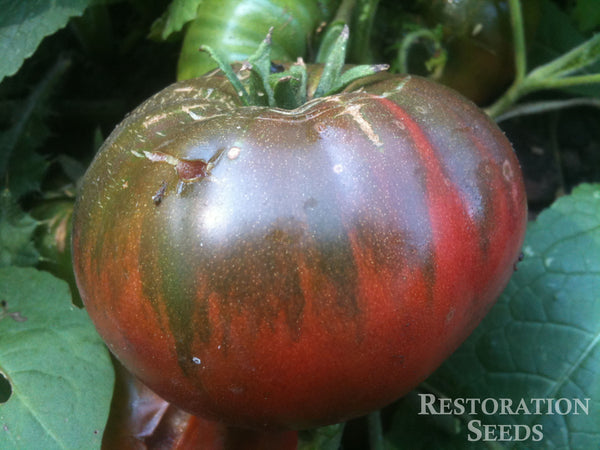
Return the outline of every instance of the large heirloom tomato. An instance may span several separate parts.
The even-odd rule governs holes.
[[[84,177],[74,214],[73,253],[78,285],[89,313],[108,346],[123,364],[161,397],[194,414],[240,427],[299,429],[342,421],[381,407],[410,391],[443,362],[475,328],[506,284],[520,253],[526,221],[526,203],[519,165],[505,135],[478,108],[451,90],[421,78],[380,73],[352,83],[338,93],[313,99],[319,67],[308,66],[308,102],[292,110],[263,106],[242,106],[241,96],[220,71],[171,85],[134,110],[109,137]]]

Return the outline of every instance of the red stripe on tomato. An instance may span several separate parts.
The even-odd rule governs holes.
[[[432,144],[417,122],[407,111],[397,104],[385,98],[378,100],[403,124],[411,139],[424,171],[424,184],[432,233],[433,258],[430,266],[422,269],[433,284],[434,298],[439,299],[442,304],[432,306],[436,309],[451,310],[452,306],[444,299],[472,298],[477,295],[473,281],[479,268],[474,266],[474,258],[479,254],[477,228],[467,211],[467,206],[457,187],[451,180],[442,164],[438,150],[434,149]],[[443,334],[444,329],[438,325],[438,329],[431,332]]]

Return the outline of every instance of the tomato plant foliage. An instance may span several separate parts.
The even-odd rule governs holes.
[[[130,110],[174,80],[183,37],[194,19],[203,14],[203,0],[16,2],[0,1],[0,44],[4,56],[0,62],[0,165],[0,265],[0,323],[0,447],[98,448],[120,440],[150,448],[164,442],[192,442],[199,429],[208,436],[220,427],[205,426],[135,381],[153,400],[152,409],[144,409],[134,389],[112,388],[113,363],[85,315],[68,303],[68,288],[44,271],[72,282],[64,241],[69,238],[64,212],[53,212],[56,203],[70,211],[81,175],[103,140]],[[252,343],[279,332],[291,343],[300,342],[303,328],[319,329],[319,336],[339,339],[350,330],[368,343],[399,323],[388,313],[384,329],[367,332],[370,319],[359,322],[361,301],[336,302],[335,292],[348,292],[365,283],[345,284],[348,272],[358,272],[352,250],[342,255],[328,274],[323,260],[335,253],[315,231],[326,229],[338,239],[369,244],[369,262],[392,254],[341,214],[344,199],[332,181],[354,173],[362,192],[374,192],[389,180],[396,163],[374,151],[366,156],[358,151],[362,144],[374,144],[369,137],[380,136],[385,145],[403,135],[382,130],[391,110],[362,106],[348,113],[348,98],[337,106],[315,99],[321,110],[304,111],[306,122],[315,111],[337,124],[328,131],[314,129],[324,142],[347,144],[331,153],[345,160],[339,167],[326,157],[317,157],[318,143],[302,157],[291,158],[281,151],[291,134],[309,134],[292,124],[289,111],[271,139],[253,120],[274,121],[267,113],[235,113],[239,123],[222,119],[232,132],[212,166],[180,164],[184,155],[133,143],[117,166],[144,167],[140,183],[113,177],[111,167],[99,178],[112,180],[113,192],[147,208],[144,223],[135,223],[141,239],[156,231],[154,243],[128,244],[138,255],[107,248],[104,253],[116,255],[105,266],[131,265],[143,252],[149,259],[127,292],[138,296],[141,278],[153,282],[141,291],[156,298],[175,287],[185,295],[198,290],[197,269],[158,255],[217,247],[216,242],[234,241],[220,224],[233,220],[239,231],[253,222],[257,232],[242,245],[228,248],[236,261],[253,259],[253,265],[227,265],[225,253],[203,264],[229,276],[199,284],[218,293],[218,303],[205,302],[211,319],[225,313],[206,335],[187,340],[193,333],[178,332],[177,339],[164,339],[177,372],[198,373],[217,353],[194,353],[205,340],[229,348],[242,338],[242,327]],[[531,220],[523,248],[524,258],[498,301],[474,332],[437,371],[404,397],[381,411],[386,448],[407,448],[596,448],[600,445],[598,330],[598,184],[576,185],[600,180],[597,85],[556,84],[562,92],[546,91],[525,97],[523,107],[533,106],[538,116],[518,117],[519,108],[500,124],[510,137],[524,170]],[[551,62],[590,37],[600,27],[595,0],[558,1],[542,0],[536,35],[527,37],[527,69]],[[418,393],[444,398],[590,399],[589,415],[419,415]],[[376,10],[372,38],[350,42],[350,54],[372,56],[356,63],[382,62],[396,34],[388,31],[401,20],[394,15],[421,2],[380,2],[359,0],[352,2],[318,2],[332,26],[368,24]],[[251,307],[224,302],[236,280],[251,280],[263,293],[276,284],[291,298],[296,294],[290,279],[274,276],[305,250],[305,260],[322,272],[303,272],[323,281],[318,291],[330,296],[331,313],[321,313],[318,323],[302,302],[283,302],[246,291],[254,300]],[[381,386],[394,375],[381,366],[371,366],[372,347],[345,344],[326,348],[324,359],[287,351],[278,361],[278,369],[301,367],[295,381],[296,394],[315,380],[305,376],[310,368],[345,353],[364,363],[363,382],[354,384],[345,397],[356,400],[366,385]],[[210,137],[194,141],[179,131],[172,136],[174,146],[201,149],[214,142],[217,128],[194,118],[231,113],[240,106],[218,75],[195,92],[205,108],[189,108],[178,118]],[[360,419],[299,433],[298,449],[367,448],[366,420]],[[168,336],[176,324],[183,331],[199,310],[176,305],[167,310],[156,300],[132,320],[156,321],[156,327],[144,328],[136,342]],[[468,424],[472,419],[490,427],[542,425],[544,437],[540,442],[470,442]],[[207,208],[192,207],[203,227],[211,226],[211,240],[202,246],[180,215],[168,213],[190,205],[201,192],[222,195]],[[301,46],[309,62],[329,26],[309,20]],[[435,122],[448,123],[457,115],[441,107],[409,114],[423,131]],[[302,205],[269,228],[267,215],[253,221],[272,198],[280,211],[297,203]],[[418,174],[407,163],[387,185],[406,189]],[[598,51],[589,47],[576,74],[594,77]],[[271,24],[253,23],[231,16],[226,20],[259,31],[252,39],[257,44]],[[141,128],[154,140],[173,123],[167,117]],[[347,382],[347,364],[329,385],[334,397]],[[431,206],[408,194],[397,202],[418,211]],[[361,129],[360,138],[348,139],[347,126],[362,121],[373,126]],[[128,214],[114,207],[103,223],[109,228]],[[233,173],[252,177],[250,189],[230,182]],[[424,237],[432,229],[427,222],[414,222],[413,232]],[[391,197],[379,196],[371,202],[378,212],[389,206]],[[466,264],[456,264],[463,277],[479,264],[465,257]],[[314,194],[303,200],[284,194],[302,188]],[[569,113],[543,110],[545,103],[569,106]],[[458,142],[474,128],[469,122],[449,142]],[[270,253],[257,252],[259,238],[270,242]],[[269,390],[281,387],[280,378],[263,379]],[[209,161],[214,153],[197,151],[192,159]],[[339,216],[337,222],[318,219],[327,204],[329,217]],[[387,276],[373,264],[368,279]],[[109,431],[102,436],[113,391]],[[379,222],[383,234],[390,230],[394,220]],[[161,231],[174,228],[183,232],[175,239]],[[426,136],[433,142],[444,142],[441,132]],[[251,402],[251,411],[264,406],[265,398]],[[374,158],[383,158],[375,170],[368,169]],[[221,390],[233,398],[231,382]],[[233,137],[237,125],[243,125],[243,134]],[[177,192],[181,176],[189,181]],[[131,230],[122,228],[121,244]],[[265,163],[264,153],[278,155]],[[414,260],[428,252],[415,250]],[[284,2],[271,1],[270,10]],[[37,266],[39,271],[15,266]],[[424,280],[427,270],[416,270]],[[215,39],[215,50],[224,50]]]
[[[6,448],[90,448],[99,446],[107,419],[114,376],[111,369],[109,355],[85,312],[71,305],[67,284],[45,272],[30,268],[7,267],[0,270],[0,296],[2,303],[0,313],[0,390],[3,394],[0,414],[2,446]],[[72,414],[79,410],[88,414]]]

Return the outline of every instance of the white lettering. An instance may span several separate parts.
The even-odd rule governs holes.
[[[543,438],[543,433],[542,429],[543,429],[541,424],[537,424],[532,427],[533,434],[536,435],[532,437],[532,441],[537,442],[541,441]]]
[[[424,415],[428,414],[435,415],[437,414],[434,408],[434,403],[436,399],[435,394],[418,394],[421,400],[421,408],[418,415]]]
[[[559,398],[555,403],[555,408],[556,412],[560,415],[566,415],[570,413],[572,408],[572,403],[569,399],[565,398]],[[566,402],[566,410],[562,410],[561,405],[563,404],[563,400],[565,404]]]
[[[456,415],[461,415],[465,414],[464,400],[466,399],[462,398],[456,398],[454,402],[454,409],[453,414]]]
[[[482,401],[481,405],[482,411],[485,415],[493,415],[497,413],[498,409],[498,403],[496,399],[492,398],[487,398]],[[490,402],[492,404],[492,408],[491,410],[487,407]]]
[[[449,415],[452,414],[452,400],[449,398],[441,398],[439,399],[440,409],[439,414]]]
[[[504,424],[506,425],[499,425],[499,436],[498,440],[501,441],[512,441],[512,435],[511,431],[512,431],[512,425],[508,425]]]
[[[585,406],[582,400],[578,398],[574,399],[575,403],[575,410],[573,414],[575,415],[579,415],[579,408],[577,407],[581,407],[582,410],[585,415],[589,415],[589,402],[590,398],[585,398]]]
[[[529,439],[531,432],[529,426],[525,425],[521,425],[517,424],[516,426],[515,424],[515,436],[514,440],[517,441],[523,441]],[[526,435],[522,436],[521,437],[520,430],[524,430]]]
[[[525,399],[521,399],[519,402],[518,406],[514,412],[514,414],[529,415],[531,414],[529,409],[526,404]]]
[[[514,414],[511,407],[513,402],[512,403],[512,399],[506,398],[500,398],[500,410],[499,414],[502,415],[512,415]]]
[[[479,420],[471,420],[468,424],[468,428],[469,432],[471,432],[475,433],[475,437],[470,434],[469,433],[467,437],[469,441],[478,441],[482,439],[482,433],[480,429],[481,425],[481,421]]]

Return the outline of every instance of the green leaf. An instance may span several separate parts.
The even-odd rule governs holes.
[[[41,449],[89,449],[100,448],[103,431],[108,416],[114,379],[114,373],[108,352],[94,328],[86,312],[71,305],[68,285],[48,273],[29,268],[0,268],[0,299],[5,302],[0,323],[0,373],[4,376],[5,395],[8,380],[10,397],[0,408],[0,446],[4,448]]]
[[[31,266],[36,265],[39,261],[39,255],[33,242],[33,234],[39,223],[30,216],[22,211],[19,206],[14,200],[8,190],[4,190],[0,195],[0,267],[5,267],[10,265],[21,266]]]
[[[482,323],[468,339],[422,387],[449,398],[510,399],[516,404],[523,398],[527,403],[532,399],[589,399],[589,413],[572,414],[460,415],[447,417],[460,419],[462,426],[456,434],[449,433],[448,427],[432,425],[440,416],[420,416],[423,422],[429,424],[429,431],[419,438],[427,440],[429,448],[442,448],[434,443],[445,443],[444,448],[484,448],[487,442],[471,442],[467,440],[469,421],[481,420],[482,424],[542,426],[543,440],[503,443],[512,448],[545,449],[555,448],[572,449],[600,448],[600,184],[577,187],[571,195],[560,198],[549,208],[541,213],[528,230],[523,250],[525,256],[500,299]],[[424,429],[410,425],[419,410],[419,404],[410,408],[406,399],[399,406],[395,435],[387,437],[397,444],[417,439]]]
[[[342,31],[348,25],[344,22],[336,22],[338,23],[333,23],[328,26],[325,33],[322,38],[319,47],[317,55],[314,62],[324,64],[327,60],[332,50],[335,46]]]
[[[57,1],[39,0],[16,1],[12,0],[0,0],[0,55],[0,81],[5,77],[16,73],[26,58],[32,55],[43,38],[54,33],[66,25],[70,17],[82,15],[84,11],[93,0],[61,0]]]
[[[565,77],[588,67],[596,63],[600,60],[600,35],[596,35],[578,46],[565,53],[548,64],[541,66],[530,72],[529,77],[536,77],[540,79],[554,77],[555,78]]]
[[[269,82],[269,78],[271,67],[271,59],[272,37],[273,28],[270,28],[265,39],[261,43],[254,54],[249,57],[247,63],[249,67],[249,76],[246,84],[248,92],[252,99],[252,104],[257,105],[263,104],[270,106],[275,106],[274,92]]]
[[[541,15],[538,28],[528,53],[528,61],[529,69],[534,69],[562,57],[566,53],[574,49],[586,41],[586,37],[574,25],[569,15],[550,0],[541,0]],[[564,88],[569,94],[597,97],[600,93],[600,84]],[[600,73],[600,63],[596,63],[586,67],[582,74]]]
[[[328,53],[322,75],[314,95],[315,98],[325,96],[336,84],[336,82],[340,75],[344,65],[347,49],[347,45],[349,38],[349,29],[347,25],[344,25],[331,49]]]
[[[528,53],[528,60],[530,69],[544,64],[558,57],[583,42],[585,38],[576,28],[571,21],[567,13],[550,0],[542,0],[540,11],[541,15],[538,28]]]
[[[199,8],[203,0],[172,0],[166,12],[158,19],[153,23],[150,34],[150,37],[154,39],[166,40],[173,34],[180,31],[187,23],[195,19]]]
[[[203,45],[199,49],[209,54],[211,58],[215,61],[222,72],[223,72],[238,94],[243,104],[247,106],[251,104],[248,93],[235,72],[227,61],[226,56],[222,54],[219,50]]]
[[[56,85],[60,80],[70,65],[70,60],[59,58],[56,62],[33,89],[27,98],[22,101],[15,109],[12,116],[12,122],[8,128],[0,133],[0,177],[8,180],[10,190],[15,197],[19,197],[25,193],[38,189],[46,169],[47,165],[45,158],[33,151],[42,144],[49,134],[44,122],[48,113],[46,104]]]
[[[389,66],[386,64],[378,64],[376,65],[365,65],[355,66],[343,72],[335,82],[335,84],[327,94],[328,95],[339,92],[355,81],[362,78],[384,71],[388,70]]]
[[[293,109],[305,103],[307,96],[307,72],[304,62],[300,59],[298,62],[293,64],[283,77],[278,75],[282,74],[273,74],[271,80],[275,79],[273,90],[274,90],[274,96],[275,104],[285,109]],[[277,79],[273,75],[280,76]]]
[[[600,3],[596,0],[577,0],[576,4],[571,13],[571,15],[581,32],[588,32],[600,27]]]

